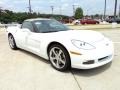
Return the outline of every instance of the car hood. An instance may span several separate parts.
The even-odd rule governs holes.
[[[62,31],[51,33],[49,33],[48,37],[50,35],[51,38],[51,34],[52,35],[54,39],[59,39],[57,38],[64,40],[66,39],[71,40],[76,39],[74,40],[79,40],[90,43],[98,41],[104,38],[104,36],[100,33],[95,31],[87,30],[70,30],[66,31]]]

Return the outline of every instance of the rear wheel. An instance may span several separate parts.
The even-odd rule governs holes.
[[[48,53],[51,64],[54,68],[60,71],[64,71],[70,68],[71,64],[70,63],[70,58],[68,53],[66,49],[62,46],[58,44],[53,44],[55,45],[50,46]]]
[[[8,38],[9,44],[11,48],[11,49],[15,50],[18,49],[15,42],[13,35],[9,35]]]

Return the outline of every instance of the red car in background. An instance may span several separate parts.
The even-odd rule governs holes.
[[[81,22],[79,23],[84,24],[99,24],[99,21],[92,19],[83,19],[79,21]]]

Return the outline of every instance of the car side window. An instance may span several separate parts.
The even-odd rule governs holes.
[[[34,30],[33,26],[31,22],[23,22],[21,29],[22,27],[23,29],[26,28],[30,30],[32,32],[34,32]]]

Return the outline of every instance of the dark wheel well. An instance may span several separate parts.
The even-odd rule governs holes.
[[[8,36],[13,35],[10,33],[8,33]]]
[[[62,45],[60,46],[64,47],[64,49],[68,52],[66,48],[61,44],[57,42],[52,42],[48,45],[47,50],[47,54],[48,54],[50,46],[57,44]]]
[[[71,65],[71,61],[70,56],[67,50],[64,46],[65,45],[60,44],[62,43],[54,42],[52,42],[48,45],[47,50],[47,56],[49,52],[49,48],[53,45],[57,44],[62,46],[67,52],[67,54],[69,55],[70,63],[70,67]]]

